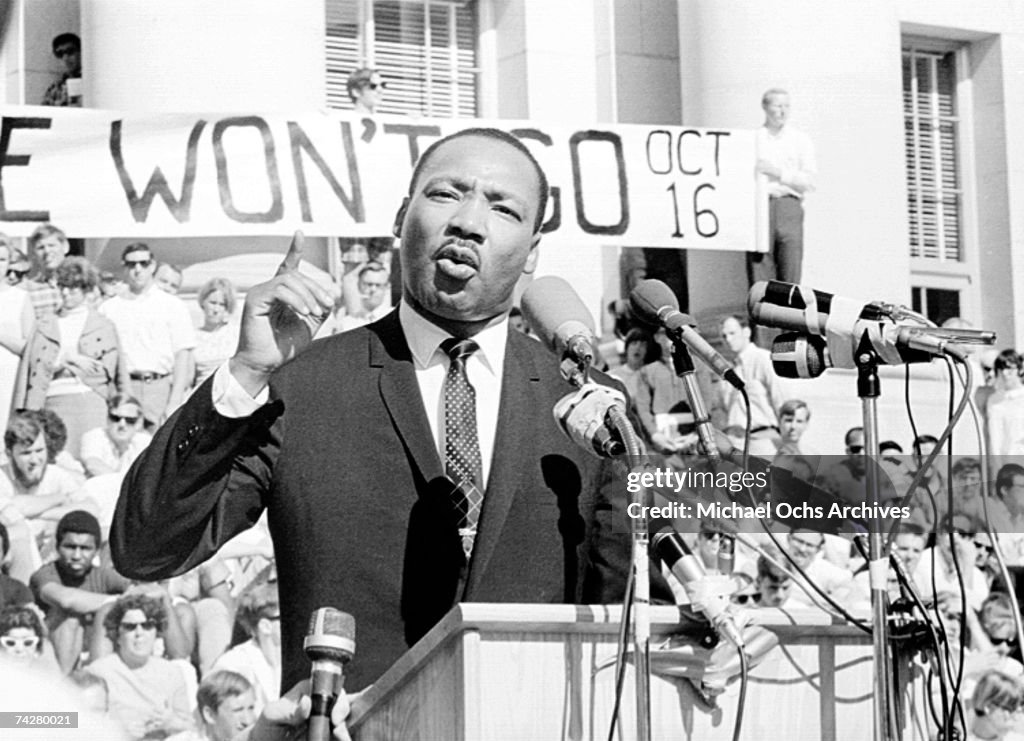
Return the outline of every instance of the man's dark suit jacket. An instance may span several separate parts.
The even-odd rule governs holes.
[[[471,563],[466,571],[443,466],[433,439],[397,311],[372,325],[316,342],[272,376],[271,402],[249,418],[228,419],[213,410],[209,380],[160,430],[125,479],[110,535],[114,561],[120,572],[137,579],[162,579],[195,567],[236,534],[255,523],[266,507],[276,552],[282,616],[284,688],[309,674],[301,643],[312,610],[330,605],[355,616],[357,654],[348,668],[346,686],[351,691],[372,682],[451,607],[461,586],[461,601],[524,602],[601,601],[621,588],[621,581],[608,588],[604,575],[588,575],[589,595],[582,595],[581,575],[588,562],[584,542],[599,485],[612,481],[608,468],[567,440],[554,423],[551,407],[571,388],[559,377],[557,359],[534,340],[513,331],[509,334],[494,455]],[[593,568],[598,573],[620,568],[623,552]]]

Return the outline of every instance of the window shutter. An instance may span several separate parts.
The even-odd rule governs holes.
[[[910,47],[903,51],[903,95],[905,122],[906,167],[908,187],[908,214],[910,225],[910,256],[950,262],[962,261],[961,221],[962,193],[959,166],[958,137],[959,120],[957,111],[955,53],[951,51],[938,52]]]

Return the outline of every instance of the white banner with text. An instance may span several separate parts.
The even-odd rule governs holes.
[[[575,127],[564,124],[470,119],[363,118],[336,112],[294,115],[134,113],[81,109],[0,106],[0,232],[24,237],[42,222],[53,222],[73,237],[121,237],[130,238],[290,234],[300,228],[309,236],[369,236],[389,234],[417,157],[437,138],[468,127],[493,126],[514,134],[533,152],[549,177],[551,193],[543,231],[563,243],[729,250],[764,249],[766,202],[756,178],[754,131],[618,124]]]

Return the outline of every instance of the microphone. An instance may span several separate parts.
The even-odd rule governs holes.
[[[850,332],[857,320],[881,321],[889,318],[889,307],[876,303],[869,304],[812,289],[806,286],[772,280],[756,282],[749,291],[747,304],[750,317],[756,323],[765,326],[817,335],[827,335],[830,325],[839,322],[848,327]]]
[[[589,311],[571,286],[564,280],[555,276],[544,276],[533,281],[522,296],[522,311],[529,325],[538,335],[543,343],[563,360],[562,367],[562,376],[579,388],[587,381],[589,368],[595,356],[596,340],[593,321]]]
[[[304,652],[311,662],[311,697],[312,705],[309,720],[308,741],[331,741],[330,715],[339,694],[342,690],[344,665],[353,657],[355,650],[355,622],[353,616],[331,607],[322,607],[313,611],[303,643]]]
[[[692,317],[678,311],[679,305],[675,296],[666,284],[657,280],[648,279],[639,282],[630,294],[630,305],[634,313],[642,320],[649,324],[664,327],[673,340],[682,342],[718,375],[738,389],[742,389],[744,384],[735,372],[731,363],[711,346],[694,328],[695,323]]]
[[[553,414],[556,422],[568,437],[586,450],[600,457],[612,457],[624,454],[626,450],[622,440],[615,430],[614,424],[609,418],[609,413],[614,406],[621,410],[625,409],[625,396],[616,389],[593,382],[586,382],[579,390],[566,395],[554,405]]]
[[[773,365],[780,376],[792,378],[814,378],[830,367],[857,368],[857,356],[872,350],[878,363],[892,365],[930,361],[934,355],[945,353],[964,360],[963,352],[952,341],[948,333],[921,326],[896,324],[892,317],[900,311],[899,307],[878,302],[866,303],[815,290],[805,286],[777,281],[759,281],[751,288],[748,297],[748,310],[753,322],[802,334],[783,334],[772,344]]]
[[[708,592],[703,600],[694,599],[695,587],[707,577],[703,566],[678,533],[664,528],[654,535],[651,542],[655,552],[665,563],[693,600],[693,606],[706,616],[718,634],[740,649],[744,648],[744,639],[732,616],[727,610],[729,603],[726,594]]]

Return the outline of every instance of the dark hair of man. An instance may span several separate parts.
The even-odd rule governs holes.
[[[86,292],[95,289],[99,283],[99,272],[86,258],[75,256],[68,256],[55,271],[56,282],[59,287],[74,288],[79,288]]]
[[[55,540],[59,547],[64,535],[69,533],[78,534],[86,534],[94,536],[97,549],[102,541],[101,527],[95,516],[84,510],[74,510],[64,515],[59,521],[56,530]]]
[[[883,454],[889,451],[893,451],[899,453],[904,453],[902,446],[897,442],[893,440],[886,440],[879,443],[879,451]]]
[[[921,446],[926,444],[937,445],[938,443],[938,438],[929,434],[920,435],[914,440],[913,447],[915,454],[920,455],[921,453]]]
[[[44,433],[48,463],[55,463],[57,457],[65,448],[68,437],[66,424],[56,411],[44,408],[36,410],[22,410],[19,414],[36,421],[41,427]]]
[[[408,196],[412,196],[421,172],[428,160],[441,145],[456,139],[469,136],[474,136],[493,139],[504,143],[516,149],[526,157],[534,169],[538,177],[539,184],[538,191],[538,206],[533,230],[535,234],[540,231],[546,211],[549,188],[547,177],[537,160],[530,151],[518,138],[498,129],[482,127],[476,127],[458,131],[434,142],[422,153],[415,166],[410,182]]]
[[[993,368],[996,373],[1004,370],[1011,369],[1015,370],[1018,374],[1021,372],[1022,364],[1021,356],[1013,349],[1005,349],[999,353],[993,364]]]
[[[1019,476],[1024,477],[1024,466],[1014,463],[1010,463],[1002,466],[997,473],[996,482],[996,492],[999,497],[1004,498],[1003,490],[1008,489],[1012,486],[1015,478]]]
[[[52,48],[54,55],[60,47],[66,44],[74,44],[76,51],[81,51],[81,43],[79,35],[69,32],[63,32],[54,37],[52,41]]]
[[[779,409],[779,418],[790,416],[795,416],[796,412],[801,409],[807,410],[807,418],[810,419],[811,413],[808,404],[804,401],[800,399],[789,399],[782,404]]]
[[[730,314],[722,320],[723,325],[726,320],[731,319],[735,320],[741,328],[750,328],[750,322],[748,316],[741,314]]]
[[[11,416],[4,434],[4,444],[7,451],[12,451],[15,445],[32,445],[43,431],[42,424],[36,419],[35,415],[25,412],[21,412]]]
[[[123,260],[131,253],[143,251],[149,253],[151,260],[154,256],[152,250],[149,245],[143,242],[135,242],[128,245],[122,250],[121,259]]]
[[[121,619],[128,612],[132,610],[139,610],[143,612],[147,620],[153,621],[157,626],[158,634],[162,634],[166,629],[167,619],[165,610],[159,600],[143,595],[134,594],[122,596],[118,599],[108,613],[104,620],[104,628],[112,643],[116,646]]]
[[[850,445],[852,437],[854,433],[859,432],[863,435],[863,427],[857,426],[849,429],[846,433],[844,437],[844,443],[846,446]]]
[[[980,463],[977,459],[970,457],[957,459],[952,468],[952,475],[956,477],[964,473],[972,471],[980,471],[981,467]]]
[[[67,243],[67,237],[63,230],[50,223],[44,223],[34,229],[28,240],[30,247],[34,248],[38,242],[50,236],[57,236],[60,241]]]
[[[356,95],[372,83],[372,75],[380,73],[373,68],[363,67],[355,70],[349,74],[346,83],[347,92],[351,100],[355,101]]]
[[[141,403],[133,396],[126,393],[114,393],[109,399],[107,403],[108,411],[113,411],[122,405],[130,404],[140,408],[141,410]]]
[[[364,264],[358,271],[357,276],[357,280],[362,280],[367,273],[388,273],[388,268],[379,262],[371,260]]]

